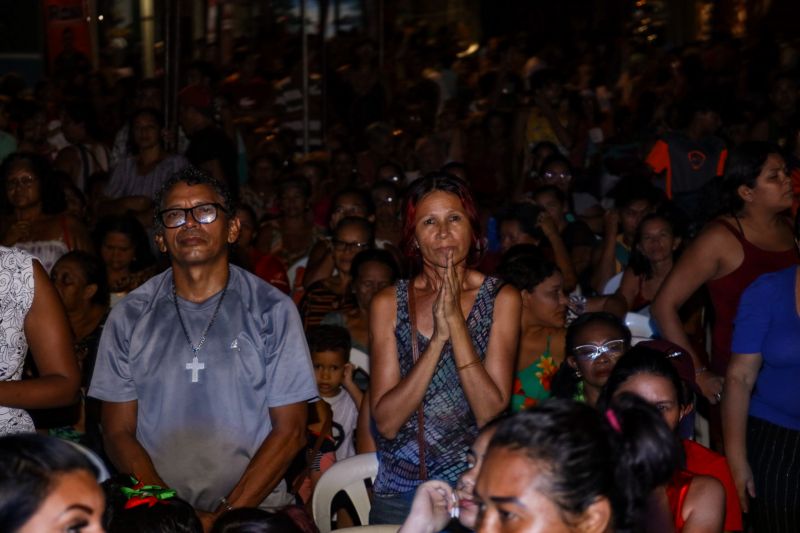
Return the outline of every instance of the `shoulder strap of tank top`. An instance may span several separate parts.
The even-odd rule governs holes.
[[[725,220],[721,219],[716,219],[716,221],[722,225],[730,231],[740,242],[745,243],[747,242],[745,237],[744,232],[738,217],[736,218],[738,229],[731,224]]]
[[[409,279],[407,286],[407,292],[408,296],[407,300],[410,326],[412,357],[413,364],[416,364],[419,358],[419,352],[416,322],[415,290],[413,284],[413,279]],[[426,448],[424,436],[424,397],[417,411],[417,436],[419,452],[419,478],[423,481],[427,480],[426,452]]]

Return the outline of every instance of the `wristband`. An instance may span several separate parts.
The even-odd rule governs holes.
[[[464,370],[472,366],[481,364],[483,362],[479,359],[476,359],[472,361],[461,366],[457,366],[457,370],[460,371]]]

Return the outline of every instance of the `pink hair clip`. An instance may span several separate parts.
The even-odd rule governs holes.
[[[611,409],[607,409],[605,413],[606,418],[613,429],[618,433],[622,432],[620,423],[615,413]]]

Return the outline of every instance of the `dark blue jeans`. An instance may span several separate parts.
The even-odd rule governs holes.
[[[385,496],[374,494],[369,516],[369,524],[403,524],[410,511],[415,491],[405,493]]]

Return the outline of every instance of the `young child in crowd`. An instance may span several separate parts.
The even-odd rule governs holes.
[[[353,438],[358,416],[358,412],[364,394],[353,381],[353,365],[349,363],[351,341],[349,332],[344,327],[329,325],[321,325],[308,328],[307,337],[318,388],[321,398],[329,404],[333,413],[333,435],[336,442],[336,461],[355,455]]]

